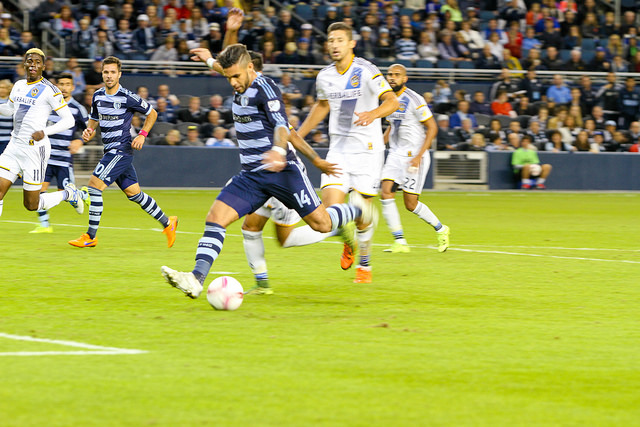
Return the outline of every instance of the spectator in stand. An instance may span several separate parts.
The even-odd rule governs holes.
[[[547,69],[542,60],[539,50],[534,48],[529,50],[527,56],[521,63],[524,69],[528,70],[532,69],[539,70],[545,70]]]
[[[587,13],[581,25],[581,32],[583,37],[588,38],[597,38],[602,35],[600,31],[600,26],[597,19],[597,15],[593,13]]]
[[[413,31],[411,27],[403,27],[401,33],[401,37],[395,42],[396,58],[402,60],[407,60],[414,61],[420,58],[417,48],[417,43],[412,39],[413,35]]]
[[[512,78],[511,70],[503,67],[498,81],[492,85],[489,95],[490,99],[495,100],[500,92],[503,91],[507,93],[509,99],[513,99],[516,97],[517,93],[521,91],[520,84],[518,80]]]
[[[297,53],[297,47],[296,43],[292,42],[288,42],[285,46],[284,51],[276,56],[276,64],[299,64],[300,59]]]
[[[215,110],[210,110],[207,114],[207,122],[202,124],[199,129],[201,139],[205,141],[212,137],[215,129],[220,126],[225,127],[223,121],[219,112]]]
[[[188,126],[186,138],[181,141],[181,145],[186,146],[205,146],[204,142],[200,139],[199,134],[198,127],[199,126],[195,125]]]
[[[542,7],[542,17],[534,26],[535,31],[537,35],[541,35],[545,30],[547,21],[551,20],[554,24],[554,28],[560,28],[558,20],[554,17],[552,15],[551,9],[548,7]]]
[[[514,133],[521,135],[525,133],[525,132],[522,128],[519,119],[515,119],[510,121],[508,127],[505,131],[507,138],[509,134]]]
[[[458,139],[456,146],[456,150],[465,151],[471,143],[471,139],[474,132],[471,122],[471,120],[467,118],[462,120],[461,126],[454,130],[455,134]]]
[[[533,2],[530,6],[525,16],[525,22],[527,26],[533,27],[539,20],[543,19],[543,15],[541,11],[541,5],[537,2]]]
[[[213,136],[207,139],[205,143],[206,146],[215,147],[236,147],[232,140],[226,137],[228,131],[223,127],[219,126],[214,129]]]
[[[448,30],[444,30],[441,34],[441,41],[438,45],[439,52],[440,54],[440,58],[450,60],[454,62],[466,61],[470,59],[464,55],[469,53],[464,51],[467,49],[461,49],[456,40],[455,42],[452,35]]]
[[[531,116],[530,122],[533,121],[538,121],[542,130],[546,130],[547,129],[547,125],[549,118],[549,110],[545,103],[544,105],[540,106],[536,115],[532,117]]]
[[[536,108],[530,102],[529,97],[525,95],[518,96],[518,101],[513,105],[514,109],[519,116],[525,115],[532,116],[537,113]]]
[[[98,8],[98,13],[92,22],[92,26],[97,28],[100,24],[100,20],[106,20],[107,26],[110,31],[116,31],[116,23],[114,18],[110,17],[109,14],[110,10],[109,6],[105,5],[100,5]]]
[[[522,40],[522,50],[526,51],[530,51],[532,49],[539,49],[542,47],[542,43],[535,35],[535,31],[532,26],[528,26],[525,30],[525,35]]]
[[[590,120],[593,121],[594,129],[605,130],[605,124],[607,119],[605,117],[605,113],[602,107],[597,105],[592,108],[591,114],[585,120],[585,128],[589,128],[588,127],[586,122]]]
[[[592,82],[591,77],[587,75],[583,75],[580,79],[580,83],[581,99],[584,103],[586,109],[583,113],[583,115],[588,111],[590,111],[597,104],[598,100],[597,95],[598,91],[592,87]]]
[[[360,33],[361,39],[357,43],[354,51],[356,56],[366,58],[375,58],[375,42],[372,38],[372,30],[369,26],[364,26],[360,28]]]
[[[494,118],[490,120],[488,129],[484,132],[489,140],[493,141],[495,137],[499,137],[504,141],[506,140],[507,136],[506,132],[502,128],[500,120]]]
[[[476,68],[481,69],[501,69],[501,63],[500,59],[493,54],[491,48],[488,44],[485,44],[478,59],[475,62]]]
[[[574,142],[578,132],[582,129],[577,123],[573,115],[567,115],[567,119],[563,122],[563,126],[558,129],[561,135],[561,138],[564,143],[572,145]]]
[[[544,146],[544,151],[551,152],[563,152],[561,151],[570,152],[577,150],[572,144],[563,142],[561,133],[559,131],[555,130],[550,133],[549,140]]]
[[[326,15],[323,22],[323,30],[326,30],[332,23],[340,21],[339,16],[338,18],[337,8],[334,6],[329,6],[326,11]]]
[[[451,21],[457,24],[461,23],[463,20],[463,15],[457,0],[446,0],[446,4],[443,5],[440,10],[440,14],[443,16],[449,12]]]
[[[509,148],[510,146],[510,151],[512,151],[520,147],[521,138],[525,135],[521,135],[517,133],[512,133],[507,135],[506,139],[506,143]]]
[[[434,89],[434,104],[438,107],[444,105],[448,105],[451,103],[452,91],[448,83],[443,79],[436,81]]]
[[[66,68],[62,73],[70,74],[73,79],[74,89],[71,96],[79,96],[85,91],[86,87],[86,83],[84,75],[81,68],[78,63],[77,58],[72,57],[67,61]]]
[[[523,70],[522,66],[520,62],[516,56],[512,56],[510,49],[506,48],[503,51],[503,56],[502,67],[511,70]]]
[[[516,0],[505,0],[503,7],[499,9],[499,17],[506,22],[506,26],[509,27],[511,23],[515,22],[517,25],[523,19],[525,19],[527,11],[526,7],[521,7]]]
[[[591,143],[589,140],[589,133],[585,130],[581,130],[577,135],[574,143],[575,151],[582,152],[591,152]],[[594,147],[596,150],[598,149]]]
[[[563,38],[558,27],[557,29],[552,18],[548,18],[545,20],[544,31],[536,37],[542,42],[542,49],[547,48],[553,46],[559,49],[563,49]]]
[[[484,31],[483,36],[486,42],[490,39],[490,35],[494,33],[498,34],[501,44],[507,44],[509,40],[506,34],[503,30],[499,28],[498,21],[496,18],[488,20],[487,28]]]
[[[14,27],[12,19],[12,14],[4,12],[0,14],[0,18],[1,20],[0,24],[2,27],[7,29],[10,38],[16,43],[20,42],[21,33]],[[2,7],[0,5],[0,12],[2,11]]]
[[[463,119],[469,119],[471,122],[472,128],[477,128],[478,126],[477,121],[473,113],[470,113],[470,105],[469,101],[463,100],[459,100],[457,104],[458,109],[450,118],[450,126],[453,128],[461,127]]]
[[[489,103],[485,101],[485,96],[484,92],[479,90],[479,91],[474,92],[473,100],[470,104],[469,109],[470,114],[484,114],[489,116],[493,114],[491,107]]]
[[[570,33],[570,29],[573,25],[577,27],[578,35],[580,31],[578,18],[576,12],[572,11],[567,11],[564,15],[564,19],[560,23],[560,31],[563,38],[567,37]]]
[[[640,121],[634,121],[630,123],[629,130],[628,129],[630,139],[633,141],[638,141],[640,138]]]
[[[164,44],[155,50],[150,59],[150,60],[155,62],[174,61],[178,61],[178,55],[177,51],[175,47],[175,41],[173,37],[170,36],[165,38]],[[166,68],[166,73],[171,73],[172,71]]]
[[[146,14],[138,15],[138,28],[134,31],[133,40],[133,50],[136,52],[132,55],[137,59],[148,59],[156,48],[155,39],[155,29],[149,26],[149,18]]]
[[[508,43],[504,44],[504,48],[509,49],[511,54],[515,57],[519,59],[522,55],[522,48],[523,36],[519,29],[518,22],[513,22],[510,26],[507,32]]]
[[[637,120],[640,115],[640,94],[636,88],[635,80],[633,76],[628,76],[626,80],[624,89],[621,90],[619,98],[620,123],[622,128],[625,129],[629,127],[631,123]]]
[[[157,105],[156,106],[156,102],[155,98],[151,97],[149,93],[149,91],[147,87],[143,85],[136,87],[136,94],[143,100],[149,104],[155,109]]]
[[[555,108],[555,115],[549,118],[547,128],[549,130],[557,130],[563,126],[568,116],[568,108],[564,105]]]
[[[536,151],[531,145],[531,136],[525,135],[521,139],[519,148],[514,151],[511,162],[516,176],[521,182],[520,189],[531,189],[534,185],[538,189],[546,189],[545,185],[546,179],[549,175],[552,169],[551,164],[541,164]]]
[[[611,65],[611,71],[615,73],[624,73],[629,72],[629,63],[623,59],[621,55],[615,55],[612,60]]]
[[[233,123],[233,115],[231,109],[224,105],[224,101],[222,96],[218,94],[211,96],[209,100],[209,111],[213,110],[219,112],[220,114],[221,125],[228,126]]]
[[[573,24],[569,29],[567,35],[563,37],[563,45],[564,49],[577,49],[581,48],[582,41],[582,37],[579,26]]]
[[[176,129],[170,129],[165,136],[160,136],[152,139],[151,142],[152,145],[180,146],[181,144],[181,137],[180,132]]]
[[[61,3],[56,0],[44,0],[37,6],[32,15],[35,27],[41,29],[50,27],[50,22],[54,20],[60,12],[61,7]]]
[[[604,114],[608,117],[616,116],[619,114],[620,98],[620,93],[624,87],[617,83],[616,73],[609,72],[606,77],[607,83],[602,86],[601,87],[596,94],[597,101],[604,111]]]
[[[615,121],[611,120],[607,120],[605,123],[605,129],[603,133],[604,137],[605,143],[611,143],[613,139],[613,134],[616,132],[617,128],[616,130],[617,125]],[[610,151],[617,151],[615,150],[607,150]]]
[[[133,36],[134,34],[132,30],[131,32],[129,20],[125,19],[120,19],[118,22],[118,30],[114,33],[115,43],[116,48],[119,53],[118,56],[124,59],[129,59],[135,52],[133,48]]]
[[[291,42],[296,43],[296,30],[292,27],[286,27],[283,34],[278,34],[277,40],[278,40],[277,46],[280,51],[286,50],[285,49],[286,44]]]
[[[559,71],[563,70],[564,65],[562,60],[559,55],[558,49],[552,45],[546,48],[546,58],[542,59],[542,63],[547,70],[554,71]]]
[[[600,36],[607,38],[613,35],[617,35],[620,30],[620,25],[615,23],[615,15],[613,11],[607,11],[604,16],[604,21],[600,27]]]
[[[548,89],[546,95],[548,100],[553,100],[557,104],[569,104],[571,101],[571,91],[567,85],[564,82],[562,75],[556,73],[553,77],[553,84]]]
[[[67,5],[63,5],[60,10],[60,15],[54,20],[52,25],[53,29],[58,35],[64,39],[70,39],[72,33],[78,30],[79,26],[72,14],[71,8]]]
[[[293,83],[291,75],[288,73],[283,73],[280,79],[278,86],[282,94],[282,97],[285,102],[296,103],[301,100],[303,96],[300,89]]]
[[[470,51],[471,51],[472,57],[478,58],[485,44],[485,42],[481,35],[477,30],[473,29],[470,21],[466,20],[461,23],[461,29],[459,32],[463,36]]]
[[[206,44],[207,48],[212,52],[219,52],[222,50],[223,42],[223,38],[220,29],[220,23],[214,22],[209,25],[209,33],[202,39]]]
[[[508,100],[508,95],[506,91],[500,91],[497,96],[496,100],[491,103],[492,111],[494,115],[503,115],[507,116],[512,117],[516,116],[516,114]]]
[[[10,37],[7,28],[0,28],[0,56],[16,56],[22,54],[18,51],[18,47]]]
[[[89,55],[92,57],[103,57],[113,56],[115,52],[115,48],[111,41],[108,38],[108,33],[104,30],[97,30],[97,39],[90,47]]]
[[[393,59],[394,47],[392,43],[388,29],[383,27],[379,31],[379,35],[378,39],[376,43],[376,57],[382,59]]]
[[[586,63],[582,59],[582,54],[580,48],[573,48],[570,53],[570,57],[564,65],[564,71],[587,71],[587,67]]]
[[[104,85],[102,75],[102,57],[96,57],[92,63],[91,69],[84,73],[85,80],[86,84],[86,90],[91,93]],[[91,102],[89,102],[89,111],[91,107]]]
[[[442,114],[437,116],[438,131],[437,138],[437,150],[457,150],[458,139],[457,135],[455,131],[449,127],[449,120],[448,116]]]
[[[437,61],[440,54],[439,50],[435,44],[431,39],[431,33],[427,31],[422,31],[420,34],[420,43],[417,47],[418,53],[421,59],[425,59],[435,64]]]
[[[266,64],[275,64],[276,58],[275,51],[275,47],[274,43],[270,40],[266,40],[263,44],[263,48],[261,54],[263,58],[263,63]]]
[[[492,54],[497,57],[501,64],[503,60],[504,43],[501,42],[498,33],[494,32],[490,34],[489,38],[485,44],[490,48]]]
[[[200,98],[196,96],[192,96],[189,100],[189,104],[188,108],[180,109],[177,114],[177,118],[179,122],[187,122],[202,123],[205,121],[206,115],[205,111],[201,107],[200,102]]]
[[[487,140],[491,142],[485,147],[485,151],[491,152],[500,151],[512,151],[514,148],[504,142],[504,139],[499,136],[494,134],[489,136],[485,138]]]
[[[16,44],[18,49],[18,52],[25,52],[30,49],[36,47],[36,45],[33,41],[33,36],[31,32],[29,31],[24,31],[20,34],[20,38]]]
[[[94,37],[92,29],[90,27],[90,19],[87,17],[83,17],[79,22],[79,29],[72,34],[70,42],[72,55],[81,58],[89,58],[89,50],[94,41]]]
[[[158,116],[157,121],[161,122],[172,123],[176,123],[176,119],[174,110],[168,107],[171,105],[168,103],[166,98],[162,97],[158,97],[156,101],[156,109]]]

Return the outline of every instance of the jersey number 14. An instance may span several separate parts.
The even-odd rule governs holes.
[[[294,196],[296,200],[300,207],[303,207],[304,204],[309,205],[311,205],[311,201],[309,195],[304,191],[306,190],[302,190],[301,189],[300,194],[294,192]]]

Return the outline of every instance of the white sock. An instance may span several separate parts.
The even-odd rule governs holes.
[[[438,231],[442,226],[440,222],[433,212],[424,204],[422,202],[418,202],[417,206],[412,212],[420,218],[431,225]]]
[[[3,204],[3,200],[0,200],[0,216],[2,216]]]
[[[266,279],[267,271],[264,243],[262,237],[262,231],[255,232],[253,231],[242,230],[243,238],[243,244],[247,260],[252,271],[256,276],[261,275]]]
[[[366,229],[362,230],[357,229],[358,249],[359,253],[360,261],[359,265],[365,267],[370,266],[370,252],[372,239],[374,230],[373,228],[373,224],[370,224]]]
[[[546,180],[545,178],[541,178],[541,177],[537,179],[537,184],[544,184]]]
[[[398,209],[394,199],[381,199],[382,209],[382,213],[386,223],[389,229],[395,240],[402,244],[406,244],[406,240],[404,238],[403,230]]]
[[[318,232],[312,229],[309,225],[305,225],[305,226],[294,228],[285,241],[282,246],[285,248],[297,246],[302,246],[317,243],[327,238],[338,234],[339,230],[331,231],[333,232],[324,233]]]
[[[57,191],[48,193],[42,193],[40,194],[38,210],[48,210],[56,206],[60,203],[68,198],[68,192],[65,190],[61,191]]]

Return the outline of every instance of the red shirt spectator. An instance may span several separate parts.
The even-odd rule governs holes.
[[[491,108],[494,115],[501,115],[510,116],[514,113],[510,113],[513,111],[511,104],[508,101],[507,92],[501,92],[498,96],[496,100],[491,104]]]

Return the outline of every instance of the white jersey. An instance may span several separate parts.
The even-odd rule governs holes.
[[[397,96],[400,104],[398,109],[387,118],[391,125],[391,129],[389,135],[389,152],[399,155],[408,157],[412,157],[419,152],[425,140],[426,134],[424,122],[434,116],[433,115],[423,97],[406,86]]]
[[[14,143],[33,145],[39,145],[48,144],[49,140],[46,135],[41,141],[34,141],[32,137],[33,132],[44,130],[47,124],[48,119],[52,111],[56,111],[68,105],[67,104],[59,89],[46,79],[42,78],[34,82],[28,83],[26,79],[20,80],[14,84],[9,97],[9,102],[13,103],[13,130],[11,135]]]
[[[376,120],[366,126],[357,126],[353,123],[359,119],[355,114],[373,110],[379,106],[379,99],[381,95],[392,90],[389,84],[376,66],[365,59],[354,57],[349,67],[342,74],[337,71],[334,63],[319,72],[316,82],[317,96],[318,100],[328,100],[330,107],[329,129],[330,145],[330,150],[345,153],[380,152],[384,151],[384,145],[380,119]]]

